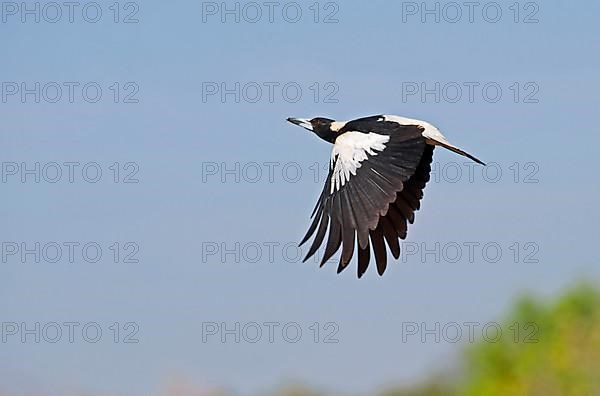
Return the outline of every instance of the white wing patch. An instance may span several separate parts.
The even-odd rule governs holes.
[[[385,144],[389,142],[391,137],[374,133],[346,132],[338,137],[335,141],[331,157],[330,165],[333,169],[331,188],[332,194],[343,186],[350,179],[350,175],[356,175],[357,170],[367,158],[367,154],[373,156],[377,155],[378,151],[382,151],[386,148]]]

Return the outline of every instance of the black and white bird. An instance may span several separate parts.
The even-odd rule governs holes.
[[[302,119],[288,118],[290,122],[313,132],[322,139],[333,144],[328,177],[323,190],[312,214],[312,223],[300,247],[316,232],[315,237],[304,261],[312,257],[323,243],[327,230],[329,230],[325,249],[321,262],[321,267],[342,247],[338,273],[344,270],[352,259],[356,245],[358,253],[358,278],[362,277],[369,265],[372,247],[379,276],[384,274],[387,264],[387,246],[395,259],[400,257],[400,239],[406,239],[408,224],[414,223],[415,211],[419,210],[424,188],[429,180],[434,148],[440,146],[466,157],[480,164],[485,165],[482,161],[451,144],[435,126],[423,121],[390,115],[378,115],[345,122],[340,122],[325,118]]]

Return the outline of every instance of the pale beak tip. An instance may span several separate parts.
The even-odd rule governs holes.
[[[313,129],[310,121],[309,120],[296,118],[291,117],[287,119],[287,121],[295,125],[301,126],[302,127],[308,130],[312,131]]]

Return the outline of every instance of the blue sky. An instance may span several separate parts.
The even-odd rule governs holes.
[[[1,216],[0,310],[5,336],[8,324],[97,323],[104,337],[95,344],[76,337],[72,344],[64,336],[55,344],[14,335],[0,344],[0,385],[11,391],[27,386],[54,395],[81,388],[101,394],[153,395],[173,378],[183,377],[200,386],[226,387],[242,394],[254,394],[292,380],[330,389],[364,392],[386,383],[413,382],[443,368],[460,348],[454,343],[402,339],[403,323],[486,322],[497,319],[523,291],[548,296],[576,281],[600,276],[596,248],[599,194],[596,171],[600,33],[595,19],[600,7],[593,1],[520,3],[517,24],[511,2],[499,4],[504,14],[496,24],[487,21],[476,7],[472,24],[466,14],[454,24],[447,18],[406,14],[415,3],[361,2],[319,3],[319,24],[310,3],[299,4],[303,16],[297,24],[286,21],[277,5],[272,24],[263,5],[263,17],[255,23],[203,14],[213,3],[148,1],[135,6],[119,2],[118,24],[109,3],[101,3],[102,17],[96,24],[85,21],[78,7],[70,24],[64,7],[62,20],[49,24],[41,14],[40,24],[4,2],[0,34],[2,98],[0,102]],[[321,168],[328,160],[331,147],[301,129],[285,123],[287,116],[346,119],[382,113],[425,119],[437,125],[451,141],[488,162],[503,173],[498,177],[475,168],[472,181],[463,159],[436,149],[437,177],[428,185],[422,208],[408,234],[409,249],[437,249],[441,256],[413,254],[390,266],[382,279],[372,269],[358,282],[354,265],[338,277],[334,261],[321,270],[315,262],[300,264],[291,245],[303,237],[324,176]],[[278,331],[272,344],[263,336],[256,344],[211,336],[203,343],[203,322],[229,325],[272,322],[297,325],[304,331],[299,343],[286,342]],[[124,328],[114,343],[114,324],[137,323],[139,344],[123,343]],[[48,246],[37,264],[33,255],[11,254],[11,247]],[[207,86],[233,88],[240,83],[240,98],[206,94]],[[407,95],[408,86],[433,89],[439,83],[441,95]],[[13,87],[33,89],[40,82],[40,104],[31,93],[23,101]],[[336,323],[338,343],[323,343],[327,323]],[[39,162],[40,184],[30,175],[21,183],[22,163],[30,170]],[[483,85],[503,90],[495,103],[481,91]],[[51,263],[52,242],[62,246],[63,258]],[[89,180],[99,168],[103,174],[97,183],[87,182],[80,172],[86,166]],[[94,264],[93,253],[79,249],[89,243],[103,254]],[[281,89],[286,86],[303,90],[297,101]],[[488,245],[502,252],[497,260],[481,250]],[[69,182],[66,162],[76,162],[73,184]],[[66,259],[68,242],[76,243],[73,263]],[[56,162],[63,173],[56,184],[45,181],[53,177]],[[54,84],[61,85],[63,96],[52,104]],[[478,246],[473,260],[467,259],[467,243]],[[96,86],[103,91],[97,102],[89,103]],[[133,11],[139,23],[121,23]],[[75,83],[72,104],[65,83]],[[251,102],[257,85],[263,90],[255,104]],[[463,88],[462,96],[453,101],[456,85]],[[468,99],[468,83],[475,87],[473,101]],[[315,322],[320,329],[317,343],[313,340]],[[462,258],[451,260],[457,244]],[[322,23],[330,13],[337,23]],[[273,100],[269,100],[268,85],[274,86]],[[522,23],[528,15],[538,23]],[[86,97],[80,88],[91,85]]]

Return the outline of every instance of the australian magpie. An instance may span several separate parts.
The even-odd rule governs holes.
[[[338,269],[338,274],[347,267],[353,256],[356,240],[358,253],[358,278],[362,277],[368,267],[372,247],[379,276],[384,274],[387,264],[386,243],[394,258],[398,259],[400,255],[399,239],[405,239],[407,235],[407,223],[414,223],[415,211],[419,210],[424,188],[429,180],[434,147],[441,146],[483,165],[482,161],[451,144],[435,126],[423,121],[390,115],[379,115],[343,122],[320,117],[311,119],[290,118],[286,120],[313,132],[322,139],[333,144],[328,177],[323,190],[312,214],[312,223],[300,246],[317,232],[306,257],[305,261],[315,254],[323,242],[328,228],[329,232],[321,266],[342,248]]]

